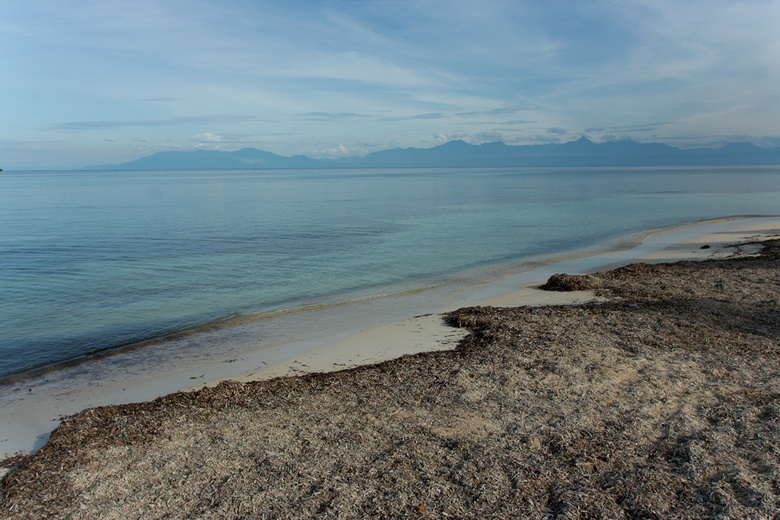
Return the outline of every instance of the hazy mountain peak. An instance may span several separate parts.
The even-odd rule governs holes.
[[[92,168],[129,170],[136,169],[239,169],[339,168],[426,167],[527,167],[550,166],[636,166],[698,165],[757,165],[780,164],[780,148],[759,148],[750,143],[731,143],[717,149],[703,148],[684,150],[660,143],[638,143],[629,139],[595,143],[584,137],[562,144],[508,145],[502,142],[494,142],[472,145],[462,140],[455,140],[429,148],[394,148],[371,153],[364,157],[350,157],[338,159],[313,159],[303,155],[287,157],[249,147],[232,152],[202,150],[185,152],[161,152],[133,161],[108,167]]]

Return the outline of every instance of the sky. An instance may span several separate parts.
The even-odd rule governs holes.
[[[761,146],[780,146],[780,0],[701,0],[321,0],[317,1],[207,0],[0,0],[0,169],[65,169],[129,161],[161,151],[207,149],[230,151],[251,147],[287,156],[340,157],[399,147],[431,147],[457,138],[473,144],[496,141],[514,144],[562,143],[584,136],[596,142],[628,138],[641,142],[661,142],[684,148],[748,141]]]

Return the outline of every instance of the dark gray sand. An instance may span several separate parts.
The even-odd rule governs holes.
[[[177,393],[146,403],[90,409],[66,419],[37,454],[4,462],[14,468],[0,486],[0,518],[600,518],[771,518],[780,512],[780,243],[770,240],[759,257],[656,265],[636,264],[607,273],[580,277],[558,277],[550,282],[556,290],[591,288],[608,301],[574,306],[462,309],[443,317],[449,323],[472,331],[457,350],[416,355],[347,371],[241,384],[232,382],[190,393]]]

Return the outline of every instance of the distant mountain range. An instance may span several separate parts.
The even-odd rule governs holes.
[[[458,139],[432,148],[395,148],[372,153],[364,157],[355,156],[337,159],[314,159],[301,155],[287,157],[252,148],[246,148],[232,152],[198,150],[162,152],[121,164],[96,167],[90,169],[133,170],[180,169],[281,169],[326,168],[489,167],[578,166],[768,165],[780,165],[780,147],[762,148],[749,143],[733,143],[715,149],[709,148],[681,149],[658,143],[638,143],[630,140],[612,141],[596,144],[585,138],[563,144],[523,145],[515,146],[499,142],[471,145]]]

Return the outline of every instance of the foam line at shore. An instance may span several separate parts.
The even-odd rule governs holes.
[[[438,288],[403,296],[403,306],[399,295],[308,312],[295,313],[295,321],[305,322],[311,333],[285,342],[284,328],[297,322],[281,322],[276,343],[261,345],[256,336],[258,322],[202,332],[198,337],[185,336],[155,347],[157,353],[151,360],[142,349],[129,352],[0,387],[0,458],[19,452],[32,452],[44,444],[61,417],[90,407],[147,400],[179,390],[199,387],[227,379],[247,380],[269,378],[306,372],[336,370],[377,362],[417,352],[454,348],[465,332],[444,326],[441,321],[441,312],[469,305],[532,305],[576,303],[593,297],[585,292],[562,295],[538,291],[537,286],[556,272],[578,273],[605,269],[635,261],[670,261],[689,258],[705,259],[734,254],[727,244],[754,239],[759,240],[780,233],[780,218],[773,217],[714,221],[681,226],[646,235],[639,245],[629,249],[572,258],[544,264],[532,270],[512,272],[488,282],[467,285],[445,292]],[[188,355],[188,345],[195,340],[202,342],[221,341],[227,345],[218,358],[192,361]]]

